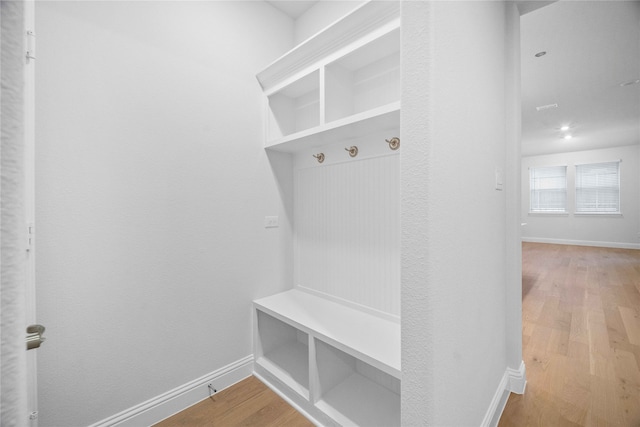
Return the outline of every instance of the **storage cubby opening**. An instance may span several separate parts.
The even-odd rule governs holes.
[[[271,140],[286,136],[308,129],[318,126],[320,123],[320,114],[319,71],[316,71],[286,86],[268,97],[270,116],[269,137]]]
[[[326,121],[330,122],[392,103],[400,100],[400,37],[399,30],[394,30],[332,63],[328,64],[325,69],[326,89]]]
[[[263,353],[257,362],[269,365],[270,370],[278,371],[278,378],[306,397],[308,397],[309,381],[309,368],[308,363],[309,359],[308,338],[307,334],[261,311],[257,311],[258,321],[258,335]]]
[[[316,351],[316,360],[320,385],[318,399],[315,405],[341,424],[371,426],[400,426],[400,380],[328,344],[316,339],[315,343]]]

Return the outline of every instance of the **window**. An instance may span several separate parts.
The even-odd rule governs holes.
[[[530,168],[530,212],[535,213],[562,213],[566,212],[567,186],[566,174],[567,166],[554,166],[552,167],[542,167]]]
[[[620,180],[619,171],[620,161],[613,162],[581,165],[576,165],[576,213],[612,213],[616,214],[620,213]]]

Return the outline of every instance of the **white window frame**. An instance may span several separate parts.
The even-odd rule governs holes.
[[[561,165],[559,166],[551,166],[529,167],[529,214],[567,214],[567,165]],[[562,207],[552,207],[541,202],[540,196],[551,191],[557,191],[564,192],[564,203]],[[552,186],[558,178],[562,178],[563,185],[555,187]]]
[[[575,214],[580,215],[621,215],[620,160],[609,162],[601,162],[575,165]],[[579,193],[587,189],[595,192],[595,199],[590,202],[595,203],[595,207],[586,208],[584,196]],[[610,176],[615,168],[615,176],[613,180],[608,178],[609,182],[604,182],[602,176],[606,175],[593,172],[594,169],[599,169],[606,172]],[[596,180],[595,185],[587,188],[583,181],[586,176]],[[606,197],[613,201],[618,206],[611,207],[611,203],[599,202]],[[588,169],[593,170],[590,174]]]

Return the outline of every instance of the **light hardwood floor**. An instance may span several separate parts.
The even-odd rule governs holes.
[[[523,247],[523,358],[526,365],[528,384],[524,395],[511,394],[499,426],[640,426],[640,251],[632,250],[525,243]]]
[[[294,427],[312,427],[314,425],[256,378],[252,376],[226,389],[155,425],[154,427],[176,427],[180,426],[197,427],[259,426],[264,427],[289,426]]]
[[[572,246],[525,243],[523,247],[523,358],[526,364],[528,384],[524,395],[511,395],[500,421],[500,427],[515,426],[627,426],[640,427],[640,251]],[[156,425],[156,427],[196,426],[312,426],[312,424],[253,376]]]

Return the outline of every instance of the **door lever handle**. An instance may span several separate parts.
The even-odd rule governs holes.
[[[26,330],[27,334],[26,339],[26,346],[28,350],[39,348],[41,344],[45,341],[45,338],[42,336],[45,330],[44,326],[37,324],[33,325],[29,325]]]

